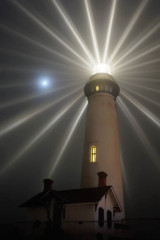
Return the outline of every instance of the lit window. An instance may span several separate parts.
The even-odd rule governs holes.
[[[96,89],[96,91],[99,91],[99,86],[97,84]]]
[[[90,160],[90,162],[96,162],[96,146],[91,146]]]

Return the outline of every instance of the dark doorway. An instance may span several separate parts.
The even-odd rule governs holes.
[[[61,219],[63,207],[63,204],[59,203],[54,203],[53,218],[53,223],[54,227],[59,228],[61,227]]]
[[[110,230],[112,227],[112,212],[109,210],[107,210],[107,226]]]
[[[98,223],[100,227],[103,227],[104,225],[104,209],[100,207],[99,209],[98,216]]]

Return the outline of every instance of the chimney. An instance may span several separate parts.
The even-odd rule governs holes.
[[[43,191],[45,193],[51,190],[52,190],[52,186],[53,182],[51,179],[48,178],[43,180],[44,184],[44,188]]]
[[[104,172],[99,172],[97,173],[98,177],[98,187],[105,187],[106,186],[106,182],[107,174]]]

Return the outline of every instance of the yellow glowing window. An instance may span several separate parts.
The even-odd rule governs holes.
[[[90,162],[96,162],[96,146],[91,146],[91,147],[90,151],[91,149],[90,156]]]
[[[97,84],[96,89],[96,91],[99,91],[99,86]]]

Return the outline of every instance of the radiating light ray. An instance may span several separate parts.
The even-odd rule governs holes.
[[[119,62],[120,62],[132,52],[141,44],[157,31],[160,27],[160,22],[159,22],[154,26],[151,27],[153,28],[149,31],[147,31],[147,33],[141,37],[142,38],[138,41],[136,41],[136,43],[131,47],[130,47],[128,51],[124,51],[126,52],[116,61],[114,61],[113,65],[112,63],[113,68],[116,67]]]
[[[86,108],[87,104],[87,103],[86,99],[85,99],[79,111],[78,112],[70,125],[67,135],[65,139],[63,139],[63,143],[60,145],[62,146],[60,152],[59,151],[58,155],[55,160],[54,165],[53,163],[51,169],[49,173],[49,177],[52,177],[53,174],[56,168],[56,167],[60,160],[67,147],[68,144],[77,126]]]
[[[118,103],[121,108],[121,109],[125,115],[126,116],[133,127],[138,136],[145,148],[147,152],[151,159],[153,159],[154,163],[156,167],[160,168],[159,156],[154,148],[151,144],[146,135],[136,120],[133,116],[133,115],[129,110],[125,103],[124,102],[121,98],[118,98]]]
[[[91,18],[90,8],[88,4],[88,1],[86,0],[84,0],[87,13],[89,24],[92,38],[93,42],[93,46],[94,46],[95,53],[97,60],[98,63],[100,63],[100,60],[98,47],[96,38],[95,33],[94,27],[93,24],[93,20]]]
[[[85,45],[82,41],[79,34],[78,35],[76,28],[75,30],[75,26],[73,26],[73,24],[67,15],[62,8],[63,7],[59,5],[56,1],[57,0],[52,0],[52,1],[56,7],[58,11],[69,28],[76,39],[87,56],[89,60],[90,60],[92,64],[95,64],[95,62],[93,58]]]
[[[92,67],[87,61],[83,58],[71,47],[62,40],[62,38],[61,38],[56,34],[37,18],[23,6],[18,2],[16,1],[12,2],[18,7],[31,19],[36,23],[44,30],[49,34],[57,41],[63,46],[67,49],[74,55],[87,65],[87,66]]]
[[[137,68],[144,66],[153,64],[159,62],[160,62],[160,58],[155,58],[157,59],[154,59],[140,63],[135,65],[129,66],[128,66],[125,68],[126,65],[124,65],[124,68],[122,65],[122,69],[120,66],[120,69],[124,70],[123,71]],[[116,71],[116,69],[113,70]]]
[[[2,103],[0,103],[0,109],[10,107],[16,105],[21,104],[28,101],[33,100],[40,97],[56,92],[67,89],[68,88],[78,85],[79,85],[79,83],[76,83],[72,84],[68,85],[70,86],[66,86],[58,88],[57,88],[50,90],[42,92],[43,93],[34,94],[27,96],[19,97],[13,100]]]
[[[129,23],[127,27],[123,33],[118,43],[112,53],[109,59],[109,63],[111,63],[121,47],[125,41],[129,34],[133,28],[134,26],[141,14],[149,0],[142,0],[141,4],[138,6],[137,10]]]
[[[0,23],[0,27],[2,28],[9,33],[11,33],[30,43],[41,48],[50,53],[52,53],[57,56],[61,58],[62,59],[67,60],[67,62],[69,62],[80,67],[85,69],[90,70],[90,65],[89,68],[85,66],[87,65],[86,64],[82,65],[83,64],[76,62],[78,61],[74,61],[70,58],[66,56],[61,53],[54,50],[41,43],[38,41],[36,41],[29,37],[12,29],[7,26],[4,25]]]
[[[116,72],[115,70],[114,75],[114,77],[118,76],[116,77],[120,76],[123,77],[121,76],[125,76],[129,78],[130,78],[130,76],[134,77],[135,75],[135,79],[138,75],[139,76],[141,77],[141,74],[146,75],[147,73],[147,77],[150,76],[151,76],[151,78],[153,77],[152,73],[155,74],[155,73],[159,73],[160,71],[160,69],[158,68],[154,68],[150,69],[141,69],[143,70],[139,69],[137,71],[133,70],[135,71],[128,70],[124,71],[120,69],[120,70]]]
[[[55,66],[55,65],[63,67],[68,67],[69,68],[68,64],[67,66],[65,64],[61,64],[50,60],[46,60],[46,59],[30,55],[29,55],[25,53],[20,52],[6,49],[0,49],[0,51],[3,51],[13,55],[13,54],[21,57],[30,59],[35,60],[41,61],[42,62],[51,64]],[[78,65],[77,67],[79,67]]]
[[[67,64],[58,63],[57,61],[49,60],[42,58],[34,56],[21,52],[11,50],[5,49],[0,48],[0,52],[3,52],[8,53],[13,55],[13,54],[21,57],[30,59],[35,60],[36,60],[49,64],[53,65],[54,67],[56,66],[60,66],[60,67],[73,69],[73,66],[65,65]],[[74,68],[77,68],[77,71],[83,71],[80,68],[80,67],[78,64],[74,64],[77,66]],[[81,66],[82,67],[81,68],[86,69],[86,68]],[[88,71],[88,68],[87,69]]]
[[[48,90],[50,91],[46,91],[42,93],[34,94],[29,96],[25,96],[18,98],[17,98],[13,100],[2,103],[0,103],[0,109],[9,107],[15,105],[20,104],[24,102],[32,100],[36,98],[38,98],[42,96],[47,95],[53,92],[55,92],[55,90]]]
[[[130,92],[145,100],[159,107],[160,107],[160,103],[156,101],[151,100],[150,98],[146,97],[142,94],[138,93],[137,91],[131,90],[131,88],[126,87],[124,83],[123,86],[124,84],[123,89],[125,89],[125,90]]]
[[[127,173],[128,173],[126,165],[123,159],[124,159],[121,147],[120,150],[120,155],[121,163],[122,173],[123,181],[125,185],[125,187],[124,192],[126,189],[126,191],[125,195],[129,193],[130,188],[129,187]]]
[[[134,83],[130,82],[124,82],[126,83],[121,82],[125,85],[134,86],[138,88],[139,89],[140,88],[146,90],[151,91],[155,93],[160,93],[160,90],[158,89],[156,89],[149,87],[142,86],[139,84]]]
[[[3,88],[1,89],[6,88],[14,88],[21,87],[30,86],[31,84],[31,86],[35,83],[31,82],[29,83],[18,83],[14,84],[16,83],[12,84],[4,84],[0,85],[0,88]],[[0,103],[0,107],[1,109],[1,105]]]
[[[104,50],[103,63],[106,63],[107,61],[108,54],[109,42],[110,40],[112,27],[113,23],[114,15],[116,7],[116,2],[118,1],[114,0],[113,1],[112,8],[110,18],[108,30],[106,37],[106,42]]]
[[[51,102],[47,104],[46,103],[41,106],[37,108],[37,107],[31,110],[27,111],[25,112],[27,113],[21,114],[19,115],[14,118],[12,118],[12,120],[8,122],[5,122],[5,124],[1,126],[0,127],[0,137],[1,137],[11,131],[20,126],[24,123],[31,119],[39,114],[43,113],[42,112],[47,110],[65,99],[70,96],[74,94],[79,91],[79,87],[78,90],[76,87],[76,90],[70,91],[68,94],[64,95],[56,100]]]
[[[129,101],[146,116],[158,127],[160,127],[160,120],[152,113],[145,107],[136,100],[133,98],[128,94],[127,93],[127,92],[123,90],[122,92],[121,90],[121,94]]]
[[[156,49],[160,49],[160,44],[158,44],[154,46],[145,51],[144,51],[141,53],[136,55],[135,57],[131,58],[129,59],[131,60],[128,60],[120,65],[119,65],[113,69],[115,70],[113,71],[116,71],[124,66],[126,66],[131,63],[151,53],[153,53],[151,52],[158,50]]]
[[[73,100],[68,104],[67,104],[46,124],[45,125],[42,129],[29,140],[27,144],[26,144],[20,148],[21,150],[12,157],[4,167],[0,169],[0,175],[4,174],[8,170],[12,167],[14,163],[18,161],[18,160],[23,155],[29,150],[37,144],[38,142],[47,132],[49,130],[54,126],[61,117],[63,117],[66,112],[81,98],[83,94],[81,93],[77,98]]]
[[[118,82],[120,79],[121,83],[124,79],[125,83],[127,81],[135,81],[135,80],[139,82],[140,83],[144,81],[146,85],[147,82],[155,83],[159,83],[159,79],[154,78],[150,78],[146,77],[145,78],[143,77],[139,77],[137,76],[136,78],[132,76],[127,75],[129,76],[123,75],[122,72],[119,76],[119,79],[117,74]]]
[[[48,69],[44,68],[43,69],[38,67],[38,65],[36,69],[36,67],[32,67],[31,65],[27,66],[24,66],[20,68],[16,65],[15,66],[11,65],[9,67],[6,63],[6,65],[0,65],[0,72],[14,72],[21,73],[25,72],[30,73],[37,73],[40,74],[41,72],[43,76],[44,72],[47,74],[51,73],[52,74],[59,74],[67,76],[71,76],[75,75],[76,77],[82,75],[82,71],[80,71],[80,70],[75,73],[74,71],[68,71],[67,69],[62,71],[61,69],[55,70],[51,68]],[[89,72],[88,70],[88,73],[91,72],[91,68]]]

